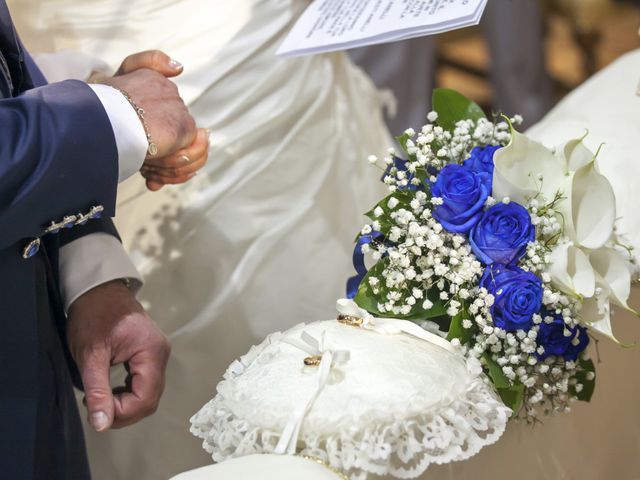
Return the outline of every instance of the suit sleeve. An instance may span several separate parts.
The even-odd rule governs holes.
[[[79,81],[69,80],[30,90],[18,97],[0,100],[0,249],[8,247],[20,239],[40,236],[52,219],[59,219],[73,212],[84,211],[94,205],[103,205],[105,217],[114,217],[117,184],[119,174],[117,144],[109,118],[99,98],[89,86]]]

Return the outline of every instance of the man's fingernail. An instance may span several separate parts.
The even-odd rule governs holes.
[[[101,411],[91,414],[91,424],[94,429],[99,432],[105,430],[108,426],[109,420],[107,414]]]
[[[183,65],[179,62],[176,60],[172,59],[169,61],[169,65],[175,70],[179,70],[183,68]]]
[[[191,162],[190,158],[186,155],[180,155],[179,160],[184,163],[189,163]]]

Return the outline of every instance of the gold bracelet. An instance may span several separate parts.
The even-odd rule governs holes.
[[[117,89],[125,98],[131,105],[134,109],[140,120],[143,126],[146,136],[148,144],[148,148],[147,151],[150,156],[155,156],[158,152],[158,147],[156,143],[152,141],[151,136],[149,132],[148,126],[145,119],[145,113],[144,109],[138,106],[132,99],[127,92],[120,89]]]

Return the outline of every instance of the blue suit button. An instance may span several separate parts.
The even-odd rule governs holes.
[[[40,238],[36,238],[36,239],[28,243],[23,250],[23,254],[22,255],[24,259],[28,259],[34,256],[38,253],[41,243],[41,242]]]

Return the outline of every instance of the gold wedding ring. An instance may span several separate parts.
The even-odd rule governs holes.
[[[330,465],[328,462],[318,457],[306,455],[301,455],[301,458],[308,460],[323,466],[329,470],[334,473],[342,480],[349,480],[346,474]]]
[[[354,327],[358,327],[362,326],[363,323],[363,319],[359,317],[350,315],[344,315],[342,314],[337,317],[338,322],[342,323],[342,324]]]
[[[315,356],[305,357],[304,362],[305,366],[311,366],[316,367],[320,365],[322,359],[322,355],[313,355]]]

